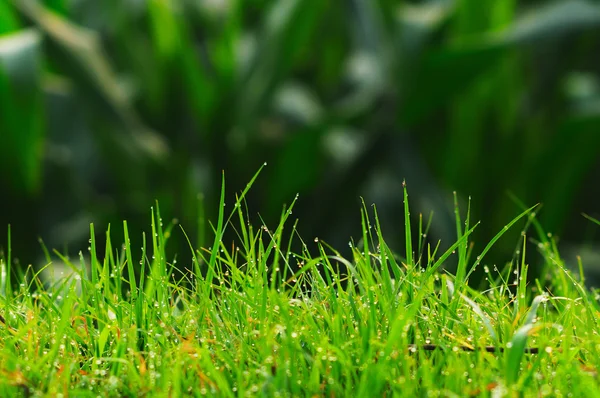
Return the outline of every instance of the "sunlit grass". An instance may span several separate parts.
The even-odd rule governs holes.
[[[193,395],[234,396],[258,395],[275,396],[450,396],[523,394],[527,396],[592,396],[598,389],[598,295],[587,290],[567,271],[551,239],[546,238],[536,246],[547,264],[548,280],[527,282],[529,238],[525,228],[516,261],[501,268],[484,263],[485,252],[511,227],[521,220],[536,223],[532,207],[515,218],[479,253],[471,253],[469,237],[474,228],[456,212],[457,240],[444,254],[424,240],[429,224],[412,225],[408,197],[405,190],[406,250],[401,257],[386,245],[374,207],[362,207],[362,235],[358,242],[350,241],[352,256],[347,258],[314,236],[302,242],[291,219],[294,202],[282,211],[279,225],[250,226],[244,198],[252,182],[237,197],[229,214],[223,191],[211,248],[193,248],[192,264],[180,264],[165,255],[170,236],[182,232],[175,223],[164,224],[157,205],[151,215],[152,232],[141,249],[130,247],[127,223],[123,224],[125,243],[119,248],[112,242],[108,230],[105,253],[98,253],[95,230],[91,228],[89,252],[74,260],[55,252],[55,257],[74,269],[69,277],[44,284],[31,268],[22,273],[10,269],[10,250],[2,255],[2,306],[0,324],[0,396],[36,395],[169,396]],[[478,291],[469,286],[469,277],[475,268],[483,268],[487,279]],[[446,259],[458,257],[457,277],[442,270]],[[233,244],[222,240],[225,229],[234,229],[239,239]],[[294,239],[301,240],[304,251],[295,254],[290,248]],[[173,268],[184,269],[184,278],[174,279]],[[16,289],[10,290],[11,272]]]

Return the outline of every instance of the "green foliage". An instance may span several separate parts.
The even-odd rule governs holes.
[[[520,276],[526,276],[528,260],[524,249],[514,267],[491,271],[482,262],[487,278],[484,292],[474,290],[451,274],[434,272],[445,259],[458,256],[459,269],[467,270],[469,261],[459,248],[468,246],[473,227],[459,231],[459,240],[441,255],[429,246],[413,247],[410,237],[415,235],[409,218],[408,193],[404,188],[407,236],[406,259],[392,252],[384,239],[377,212],[362,208],[362,242],[350,244],[351,260],[320,240],[303,242],[289,222],[294,202],[282,213],[274,229],[265,224],[256,229],[247,219],[245,199],[254,180],[244,188],[231,209],[226,211],[224,179],[212,247],[194,250],[192,263],[180,279],[171,275],[178,257],[168,257],[166,248],[178,232],[173,223],[164,224],[157,204],[151,214],[151,234],[140,249],[131,247],[127,224],[123,224],[125,244],[113,246],[108,229],[105,253],[101,253],[94,227],[90,227],[89,250],[78,265],[56,251],[51,261],[61,261],[74,271],[63,276],[10,269],[10,256],[0,255],[0,276],[13,272],[20,286],[12,293],[5,278],[0,279],[0,394],[4,396],[37,395],[176,396],[191,394],[223,396],[267,395],[320,396],[488,395],[517,396],[559,395],[590,396],[599,388],[598,292],[585,289],[565,268],[562,260],[550,245],[539,245],[552,277],[542,293],[539,279],[529,285]],[[230,228],[239,236],[230,246],[221,239]],[[138,284],[132,276],[132,268],[139,260],[142,276]],[[526,215],[535,219],[531,208],[506,225],[513,226]],[[302,241],[302,252],[290,251],[292,239]],[[309,245],[317,248],[318,256],[309,256]],[[128,289],[122,285],[129,272]]]
[[[13,231],[24,257],[36,245],[34,231],[55,247],[85,244],[88,222],[104,225],[126,219],[138,230],[146,223],[142,210],[158,199],[164,212],[189,225],[219,217],[198,207],[195,195],[202,193],[207,210],[216,208],[222,170],[227,171],[229,188],[243,184],[261,163],[273,165],[261,186],[249,194],[248,201],[269,223],[278,220],[281,203],[300,192],[295,214],[303,220],[298,230],[342,245],[345,236],[359,231],[346,217],[359,195],[380,204],[381,221],[394,248],[406,242],[405,231],[396,219],[403,213],[400,180],[413,185],[413,215],[433,210],[437,220],[428,239],[440,238],[445,249],[455,236],[449,191],[456,190],[461,204],[469,194],[478,200],[470,205],[471,219],[489,219],[476,232],[484,242],[491,240],[515,208],[504,197],[508,190],[525,203],[543,203],[542,222],[553,233],[582,229],[572,209],[576,200],[591,213],[594,205],[580,191],[597,174],[600,85],[597,55],[600,5],[584,0],[522,2],[502,0],[421,2],[356,0],[341,2],[287,0],[195,2],[164,0],[50,1],[14,0],[0,3],[0,194],[7,204],[0,213],[0,224],[26,219],[30,231]],[[499,259],[511,252],[516,235],[496,246]],[[187,244],[179,238],[170,246],[181,253]],[[191,235],[194,245],[202,238]]]
[[[40,43],[39,33],[33,30],[23,30],[0,37],[0,132],[0,169],[8,171],[0,174],[0,181],[17,191],[25,195],[39,190],[41,175],[42,148],[44,140],[44,116],[42,92],[40,83],[42,70],[41,64]]]

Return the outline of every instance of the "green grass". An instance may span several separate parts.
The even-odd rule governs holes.
[[[164,226],[158,206],[152,210],[150,234],[141,250],[130,246],[127,223],[123,224],[125,243],[116,247],[107,232],[105,250],[102,254],[92,225],[89,252],[74,260],[55,252],[55,256],[75,270],[71,276],[42,287],[40,272],[11,270],[11,250],[2,257],[0,345],[0,396],[249,396],[451,396],[595,396],[600,386],[597,373],[600,362],[597,294],[583,287],[580,276],[570,275],[556,250],[556,245],[541,230],[532,207],[507,224],[479,254],[468,238],[474,229],[456,207],[457,241],[443,254],[424,240],[430,224],[413,225],[405,186],[406,250],[402,256],[392,253],[385,241],[375,209],[364,206],[361,213],[363,232],[359,242],[350,241],[352,258],[343,258],[340,253],[315,237],[303,242],[303,253],[291,253],[296,224],[290,220],[294,203],[282,210],[280,223],[274,227],[250,225],[244,199],[251,182],[230,207],[223,189],[211,247],[195,249],[190,241],[194,263],[180,264],[165,255],[170,236],[182,232],[174,222]],[[485,252],[514,224],[525,225],[515,260],[500,268],[484,261]],[[546,279],[527,282],[528,258],[533,243],[546,262]],[[480,266],[486,271],[485,286],[476,290],[469,286],[469,275]],[[457,277],[442,270],[452,255],[458,259]],[[233,243],[222,240],[225,229],[234,229],[239,239]],[[175,266],[186,271],[182,279],[172,277]],[[528,225],[535,225],[536,236],[528,236]],[[16,283],[11,291],[9,274]]]

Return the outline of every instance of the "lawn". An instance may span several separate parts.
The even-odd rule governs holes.
[[[16,254],[6,249],[1,257],[0,396],[349,396],[596,396],[599,389],[598,295],[584,286],[584,274],[568,272],[554,241],[536,221],[537,206],[525,210],[510,222],[486,245],[472,244],[469,237],[478,224],[469,220],[469,210],[456,208],[456,242],[445,252],[426,240],[429,222],[410,216],[407,188],[404,192],[406,244],[403,253],[393,253],[385,242],[374,204],[356,210],[362,223],[362,236],[348,242],[353,255],[348,258],[314,236],[304,241],[295,232],[296,221],[291,217],[295,200],[282,211],[278,226],[250,225],[245,198],[252,181],[230,206],[223,189],[216,224],[211,224],[214,238],[212,247],[196,249],[191,242],[192,264],[181,264],[165,255],[170,236],[186,233],[176,222],[164,223],[157,204],[151,212],[152,235],[145,236],[143,248],[131,247],[126,221],[122,226],[126,242],[110,242],[110,228],[101,254],[92,224],[89,251],[74,259],[46,249],[47,269],[10,269]],[[511,227],[523,230],[513,258],[498,266],[486,263],[486,252]],[[73,269],[71,276],[42,281],[41,272],[51,272],[53,260],[63,262]],[[542,255],[544,280],[528,279],[528,259]],[[482,267],[486,276],[482,286],[469,286],[471,272]],[[239,240],[225,243],[222,238],[225,229],[234,230]],[[459,263],[455,275],[445,271],[444,265],[454,259]],[[304,251],[295,254],[290,248],[293,240],[301,240]],[[175,269],[182,270],[184,276],[175,278]]]

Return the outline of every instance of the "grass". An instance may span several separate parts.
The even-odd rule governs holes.
[[[237,197],[230,212],[223,189],[212,247],[195,249],[190,242],[194,263],[181,265],[185,277],[173,278],[176,259],[167,258],[165,249],[173,233],[180,233],[175,223],[163,225],[158,204],[151,213],[152,231],[141,250],[130,247],[127,223],[123,223],[125,241],[121,248],[113,246],[108,229],[104,254],[99,252],[93,225],[90,232],[89,261],[82,253],[76,261],[55,252],[55,256],[73,269],[73,275],[43,286],[39,272],[12,270],[10,248],[2,258],[0,338],[0,396],[329,396],[597,396],[600,338],[598,294],[583,287],[583,274],[575,277],[566,269],[553,240],[541,232],[533,207],[513,219],[477,256],[468,237],[476,227],[463,220],[456,205],[457,242],[444,254],[425,240],[429,224],[412,225],[405,186],[406,250],[403,256],[391,252],[384,240],[375,208],[362,207],[361,216],[363,233],[359,242],[351,241],[352,258],[347,259],[316,237],[303,243],[303,253],[290,252],[296,225],[290,222],[294,202],[282,211],[280,223],[272,229],[265,225],[256,228],[249,224],[244,198],[253,181]],[[500,268],[484,263],[485,253],[508,229],[520,221],[526,221],[515,259]],[[547,279],[527,282],[531,241],[545,260]],[[483,288],[476,291],[468,285],[470,273],[482,266],[487,276]],[[443,265],[452,255],[458,258],[457,276],[443,271]],[[234,243],[222,241],[225,229],[234,229],[239,239]],[[530,225],[535,226],[536,237],[526,236]],[[12,291],[9,276],[17,283]]]

